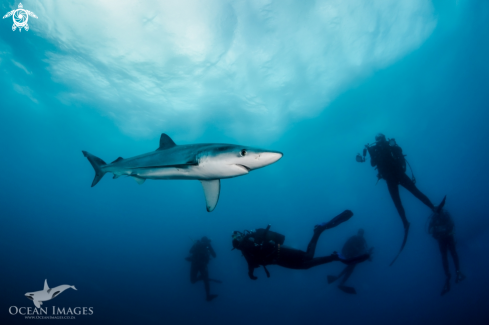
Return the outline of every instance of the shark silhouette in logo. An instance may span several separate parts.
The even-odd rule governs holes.
[[[160,147],[155,151],[125,159],[121,157],[109,164],[97,157],[85,151],[81,151],[95,169],[95,177],[92,183],[93,188],[107,172],[113,173],[114,179],[124,175],[132,177],[140,184],[144,183],[146,179],[176,179],[199,180],[203,186],[208,213],[213,211],[217,204],[220,192],[220,179],[229,178],[245,175],[253,170],[267,166],[277,161],[283,156],[282,152],[258,149],[240,145],[228,144],[200,144],[176,145],[170,137],[163,133],[160,138]]]
[[[34,305],[38,308],[44,303],[41,302],[50,300],[54,298],[60,294],[61,293],[70,288],[77,290],[75,286],[65,285],[61,285],[53,288],[49,288],[47,282],[47,278],[44,283],[44,287],[43,291],[29,292],[24,295],[29,299],[33,301]]]

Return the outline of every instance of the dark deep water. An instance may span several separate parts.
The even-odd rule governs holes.
[[[488,193],[489,51],[489,3],[485,1],[433,1],[437,25],[422,45],[391,64],[354,81],[317,115],[291,121],[274,133],[263,132],[251,121],[237,133],[232,133],[233,113],[205,122],[194,130],[173,123],[139,137],[134,131],[126,132],[111,115],[90,104],[66,104],[61,95],[76,87],[54,78],[45,53],[57,52],[57,46],[32,31],[13,34],[10,22],[2,21],[0,36],[0,165],[1,171],[0,202],[0,246],[1,272],[0,324],[13,324],[54,321],[29,320],[9,313],[9,307],[35,307],[23,294],[42,289],[45,278],[50,286],[75,285],[78,291],[69,289],[42,307],[93,307],[94,315],[78,316],[70,322],[100,324],[489,324],[489,287],[487,249],[489,245]],[[245,176],[223,180],[219,202],[214,213],[206,212],[201,185],[196,181],[148,181],[140,186],[128,178],[112,179],[108,173],[97,186],[90,188],[94,171],[80,151],[84,149],[109,162],[120,156],[129,157],[157,149],[161,132],[168,133],[177,144],[217,142],[242,144],[282,151],[285,156],[276,163]],[[344,266],[337,262],[302,271],[269,266],[271,277],[267,278],[262,268],[255,270],[258,281],[248,279],[246,262],[238,251],[231,251],[231,231],[266,227],[286,235],[285,245],[305,250],[315,224],[331,218],[347,208],[356,213],[350,221],[323,233],[315,255],[319,256],[340,250],[345,240],[363,227],[368,244],[376,248],[372,261],[359,265],[349,281],[359,294],[349,296],[326,282],[326,274],[337,274]],[[409,160],[420,188],[436,205],[447,194],[447,208],[454,218],[461,269],[468,278],[441,298],[440,294],[444,279],[437,243],[427,232],[428,209],[403,188],[400,195],[412,226],[406,247],[394,266],[388,267],[402,242],[402,225],[383,180],[376,185],[376,172],[367,164],[355,163],[355,156],[379,131],[396,139]],[[194,239],[208,235],[218,256],[209,265],[210,276],[224,282],[211,285],[211,291],[220,297],[206,303],[202,283],[189,283],[189,264],[185,259]],[[17,3],[3,1],[0,6],[3,13],[17,7]],[[20,71],[15,61],[28,69],[30,74]]]

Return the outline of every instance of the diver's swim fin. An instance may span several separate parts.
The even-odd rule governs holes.
[[[344,292],[350,294],[356,294],[356,292],[355,288],[341,285],[339,285],[338,288]]]
[[[345,211],[338,215],[328,222],[319,224],[315,226],[314,230],[317,231],[322,231],[335,227],[344,222],[348,220],[353,216],[353,212],[349,210],[345,210]]]
[[[390,264],[389,266],[392,266],[396,260],[397,259],[404,248],[407,241],[408,235],[410,225],[411,224],[407,223],[407,227],[405,227],[405,232],[403,242],[401,247],[400,250],[396,256]]]
[[[435,206],[434,212],[436,213],[440,213],[442,210],[445,204],[446,198],[446,194],[445,196],[441,202],[436,208]]]
[[[327,278],[328,284],[330,284],[336,281],[339,278],[336,276],[328,275]]]

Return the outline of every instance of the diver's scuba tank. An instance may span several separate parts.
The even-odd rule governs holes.
[[[283,245],[283,244],[285,240],[285,236],[279,233],[275,232],[269,230],[271,226],[272,225],[268,225],[266,229],[260,228],[255,230],[255,243],[259,244],[271,241],[275,242],[277,244]]]

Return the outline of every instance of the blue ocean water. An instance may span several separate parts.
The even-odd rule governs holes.
[[[316,51],[322,41],[330,49],[314,28],[304,31],[310,38],[292,54],[294,46],[284,49],[284,58],[271,55],[261,62],[258,58],[273,44],[255,41],[272,26],[276,4],[208,2],[219,13],[218,20],[207,9],[195,13],[205,26],[212,25],[205,37],[185,24],[168,27],[165,20],[159,22],[171,36],[179,27],[196,48],[174,47],[165,59],[172,63],[161,67],[141,59],[126,49],[133,40],[139,53],[146,53],[146,49],[132,38],[126,44],[110,43],[117,38],[111,24],[95,31],[76,18],[63,15],[61,3],[24,1],[24,8],[35,12],[39,19],[29,18],[30,31],[11,32],[11,18],[3,19],[0,26],[0,324],[74,322],[87,324],[489,324],[488,270],[489,3],[487,1],[408,1],[395,19],[402,21],[402,13],[412,10],[406,33],[383,41],[380,31],[368,47],[389,52],[380,63],[370,64],[361,44],[349,47],[358,58],[330,78],[343,80],[340,86],[329,88],[329,79],[314,75],[318,57],[308,52],[325,55],[324,62],[330,63],[329,50]],[[90,188],[94,171],[80,151],[87,150],[108,162],[120,156],[126,158],[157,149],[160,133],[168,133],[176,143],[234,143],[280,151],[285,154],[277,163],[241,177],[221,180],[221,195],[215,212],[207,213],[201,185],[196,181],[148,181],[141,186],[129,178],[112,179],[107,174],[96,187]],[[314,225],[330,219],[347,208],[355,213],[348,222],[323,233],[316,251],[316,257],[340,251],[344,242],[363,227],[368,244],[376,248],[372,260],[357,267],[348,284],[355,287],[358,295],[346,295],[334,285],[327,285],[326,275],[340,273],[344,265],[337,262],[302,271],[268,266],[271,276],[267,278],[262,268],[254,271],[259,280],[248,279],[246,260],[235,250],[231,251],[231,234],[235,230],[270,227],[286,236],[285,245],[305,250]],[[406,154],[417,179],[417,186],[437,205],[446,194],[446,206],[455,221],[456,237],[462,272],[468,277],[443,297],[439,296],[445,279],[436,241],[426,232],[430,210],[403,188],[399,191],[412,229],[405,249],[392,267],[389,264],[398,251],[404,234],[401,222],[383,180],[376,184],[376,171],[367,164],[358,164],[354,158],[379,131],[396,140]],[[92,307],[93,315],[76,315],[75,319],[32,320],[11,310],[35,306],[23,295],[27,292],[42,290],[46,278],[51,288],[62,284],[74,285],[77,291],[69,289],[44,305],[48,308]],[[212,302],[206,302],[202,283],[190,284],[190,264],[185,259],[194,240],[207,235],[218,256],[209,263],[210,277],[220,279],[222,284],[211,283],[211,292],[220,295]],[[337,20],[351,12],[361,13],[371,10],[354,0],[341,12],[339,2],[323,1],[327,12],[337,10]],[[309,6],[292,1],[280,6],[283,14],[289,8],[300,22],[312,11]],[[426,35],[408,49],[400,49],[411,40],[406,35],[417,35],[418,22],[426,20]],[[149,16],[140,24],[151,34],[159,15]],[[4,14],[18,7],[18,2],[1,1],[0,8]],[[111,16],[109,8],[93,7],[91,12]],[[284,83],[280,90],[266,92],[270,84]],[[238,55],[232,43],[248,44]],[[218,55],[211,51],[220,46],[232,49]],[[336,31],[348,42],[349,29]],[[195,51],[206,57],[186,61]],[[188,9],[174,5],[174,15]],[[196,46],[217,45],[207,52]],[[98,43],[97,33],[103,34],[106,43]],[[150,10],[156,2],[140,4]],[[249,34],[239,34],[240,28],[248,28]],[[225,26],[238,24],[232,32]],[[107,52],[96,52],[107,45]]]

